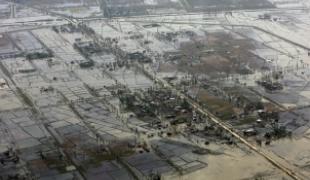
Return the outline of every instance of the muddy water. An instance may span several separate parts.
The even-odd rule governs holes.
[[[304,174],[305,175],[310,178],[310,130],[308,130],[308,137],[307,135],[297,139],[284,139],[276,141],[275,141],[269,146],[267,148],[272,151],[279,156],[295,166],[296,166],[297,170]]]
[[[273,166],[263,158],[256,154],[250,152],[244,148],[234,147],[223,145],[219,145],[211,144],[210,149],[225,153],[222,155],[213,155],[201,156],[201,161],[208,163],[207,167],[198,171],[188,174],[182,177],[176,177],[173,179],[190,180],[231,180],[250,179],[261,178],[271,180],[290,179],[287,175]]]

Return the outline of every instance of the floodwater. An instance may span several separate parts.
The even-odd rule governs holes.
[[[272,143],[269,147],[266,147],[282,158],[291,164],[295,166],[297,170],[303,174],[308,177],[310,177],[310,131],[309,129],[305,136],[298,138],[288,139],[284,139],[273,142]]]
[[[259,178],[271,180],[292,179],[285,174],[276,168],[259,155],[252,153],[246,148],[241,146],[243,148],[224,145],[211,144],[207,147],[218,152],[222,152],[225,154],[219,155],[213,155],[201,156],[200,160],[207,163],[207,167],[198,171],[185,175],[182,177],[167,178],[169,179],[188,180],[196,179],[195,180],[217,179],[218,180],[227,180],[254,179]]]

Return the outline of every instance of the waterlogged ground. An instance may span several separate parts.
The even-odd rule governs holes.
[[[174,177],[175,180],[179,179],[184,180],[189,180],[196,179],[194,180],[217,179],[228,179],[232,180],[249,179],[254,179],[259,178],[271,180],[290,179],[288,176],[277,169],[260,156],[256,154],[252,153],[245,148],[234,147],[230,146],[214,144],[211,144],[207,147],[217,152],[221,152],[223,154],[215,155],[208,155],[201,158],[198,160],[207,162],[208,164],[207,168],[205,168],[187,175],[183,177]]]
[[[310,142],[309,135],[310,131],[308,129],[308,135],[305,136],[300,138],[286,139],[279,140],[272,143],[270,147],[266,147],[276,153],[278,155],[285,160],[289,162],[295,166],[304,174],[309,177],[310,177],[310,145],[309,140]]]

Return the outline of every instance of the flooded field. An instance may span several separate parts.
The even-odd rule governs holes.
[[[225,179],[240,180],[289,180],[293,179],[306,180],[310,178],[310,119],[309,108],[310,102],[309,83],[310,73],[309,14],[307,2],[300,0],[293,1],[267,0],[219,0],[58,0],[54,1],[22,0],[14,2],[0,1],[0,179],[8,180],[13,179],[67,179],[84,180],[89,179],[120,180],[143,179],[186,180]]]

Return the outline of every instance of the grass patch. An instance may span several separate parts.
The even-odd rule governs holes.
[[[200,102],[202,102],[206,108],[214,114],[215,114],[220,118],[224,120],[229,120],[235,113],[233,106],[227,102],[214,96],[210,95],[205,91],[203,92],[201,92],[198,97]]]
[[[237,125],[241,125],[250,124],[256,121],[257,119],[257,117],[253,116],[248,116],[244,118],[239,120],[238,121]]]

